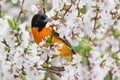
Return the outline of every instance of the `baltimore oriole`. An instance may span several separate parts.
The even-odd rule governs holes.
[[[37,14],[33,16],[31,26],[32,24],[32,32],[35,42],[38,44],[48,36],[53,37],[55,43],[56,42],[60,44],[62,44],[62,48],[60,50],[60,55],[63,56],[70,56],[70,55],[75,53],[71,46],[71,44],[65,39],[67,38],[62,39],[60,38],[58,33],[53,30],[52,27],[45,27],[49,19],[48,18],[45,14]]]

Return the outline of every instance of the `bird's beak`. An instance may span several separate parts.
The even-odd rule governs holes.
[[[52,21],[50,20],[52,19],[48,19],[48,22]]]
[[[44,19],[45,24],[46,22],[50,22],[51,21],[47,16],[45,20]]]

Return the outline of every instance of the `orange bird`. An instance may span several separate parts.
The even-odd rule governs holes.
[[[58,33],[54,31],[52,27],[45,27],[48,21],[49,21],[48,17],[44,14],[37,14],[33,16],[31,26],[32,24],[32,33],[35,41],[38,45],[42,40],[45,40],[45,37],[49,36],[54,39],[53,40],[53,41],[58,43],[61,44],[62,44],[62,48],[60,50],[60,55],[63,56],[70,56],[70,55],[75,53],[73,49],[72,48],[71,44],[67,41],[65,37],[63,38],[65,39],[62,39],[60,38]]]

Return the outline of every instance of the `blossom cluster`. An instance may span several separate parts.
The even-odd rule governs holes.
[[[0,3],[0,80],[119,80],[120,78],[120,0],[30,0],[32,1],[26,0],[1,0]],[[52,26],[54,30],[59,33],[60,38],[66,38],[71,44],[76,53],[72,57],[72,61],[71,59],[59,55],[60,53],[59,51],[62,46],[61,44],[55,43],[48,37],[37,45],[34,40],[31,31],[31,20],[33,15],[42,11],[48,16],[51,21],[47,23],[46,27]],[[48,39],[50,39],[50,43],[47,42]],[[52,48],[51,46],[52,43]]]

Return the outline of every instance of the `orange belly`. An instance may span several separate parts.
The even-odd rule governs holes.
[[[39,44],[43,39],[44,41],[45,37],[50,36],[52,36],[52,28],[50,27],[45,28],[41,31],[39,32],[37,27],[33,27],[32,30],[33,36],[36,43]],[[70,56],[71,52],[70,48],[61,40],[56,36],[53,36],[54,42],[56,42],[63,45],[61,49],[60,50],[60,55],[63,56]]]

